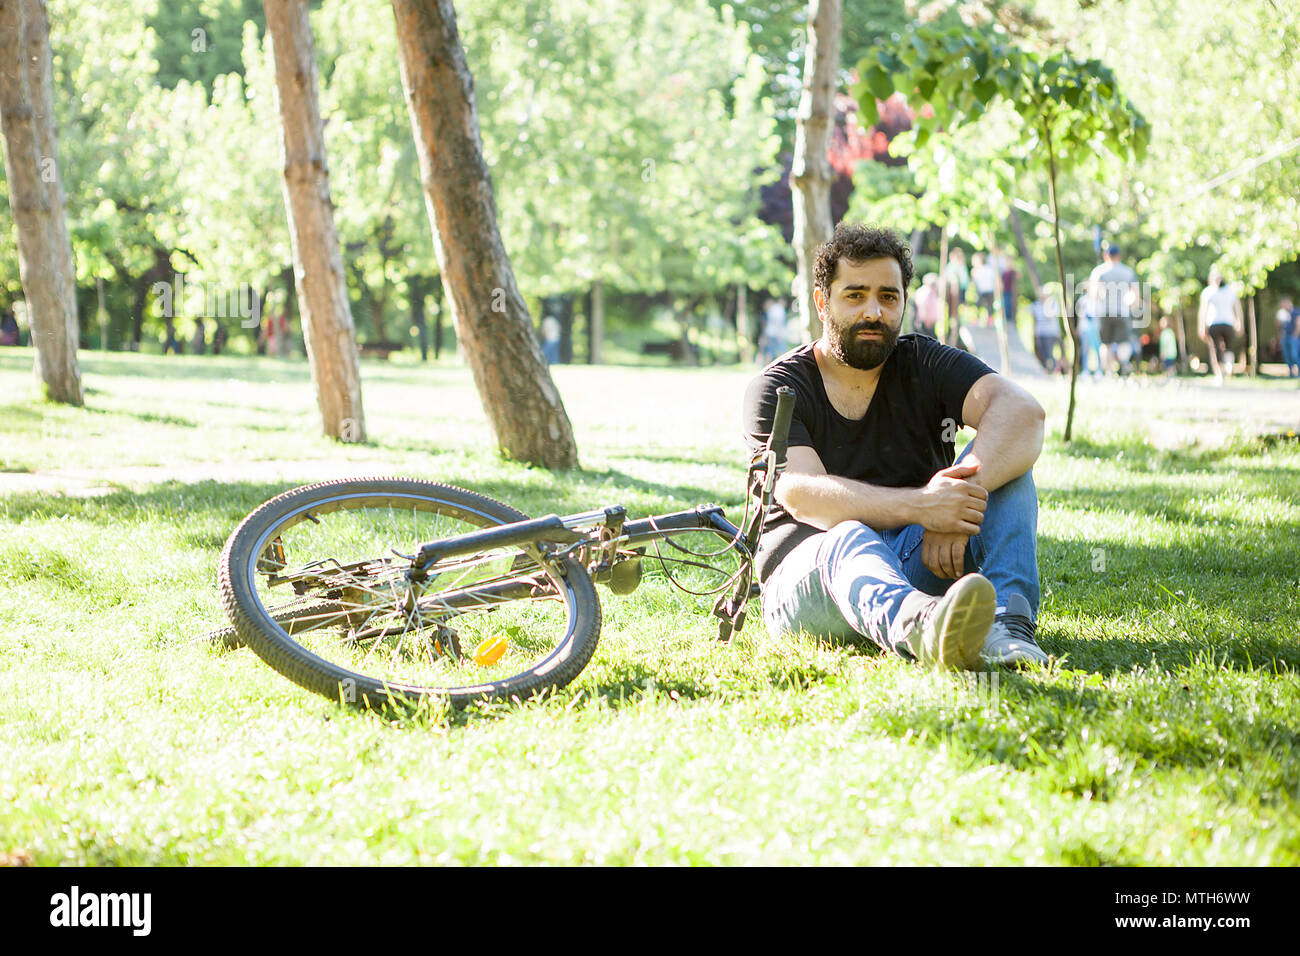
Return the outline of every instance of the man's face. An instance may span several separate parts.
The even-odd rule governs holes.
[[[896,346],[901,326],[905,298],[900,265],[893,257],[884,257],[855,262],[840,258],[828,296],[819,289],[814,289],[814,298],[823,326],[828,345],[833,355],[848,366],[863,370],[874,369],[885,362]]]

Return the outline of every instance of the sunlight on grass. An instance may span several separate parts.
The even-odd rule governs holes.
[[[0,779],[0,852],[28,851],[41,864],[479,863],[1062,864],[1300,864],[1300,646],[1300,446],[1236,433],[1216,442],[1162,449],[1151,441],[1151,415],[1196,413],[1199,399],[1148,388],[1090,388],[1071,447],[1058,441],[1064,394],[1058,382],[1038,383],[1053,434],[1038,466],[1043,645],[1060,659],[1050,670],[981,676],[930,673],[865,647],[762,633],[755,605],[744,633],[721,646],[707,600],[677,592],[649,558],[643,587],[624,599],[599,588],[605,619],[597,655],[573,684],[538,701],[452,712],[435,705],[399,723],[341,708],[294,686],[246,650],[220,652],[200,637],[223,622],[213,576],[228,532],[260,502],[294,485],[339,474],[407,475],[469,487],[535,515],[622,504],[635,516],[717,502],[736,520],[743,503],[740,401],[749,370],[559,367],[554,372],[576,430],[583,469],[560,475],[500,460],[466,368],[370,362],[362,366],[370,444],[342,447],[319,437],[307,368],[267,359],[167,359],[89,352],[83,359],[89,407],[73,410],[30,401],[28,356],[0,353],[0,580],[0,643],[7,694],[0,697],[0,739],[8,769]]]

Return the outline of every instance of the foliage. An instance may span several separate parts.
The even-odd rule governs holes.
[[[941,30],[914,27],[897,49],[886,49],[859,62],[860,82],[853,88],[868,121],[876,119],[876,99],[886,99],[898,88],[916,102],[928,103],[933,113],[918,120],[915,145],[919,150],[936,130],[977,120],[1000,100],[1020,116],[1025,134],[1013,156],[1032,165],[1046,166],[1045,146],[1051,140],[1063,151],[1057,162],[1063,167],[1076,166],[1084,157],[1104,149],[1119,157],[1144,155],[1151,131],[1145,119],[1119,91],[1113,70],[1097,59],[1080,60],[1067,52],[1048,55],[1033,53],[997,39],[952,28]]]
[[[745,32],[726,15],[719,21],[705,2],[678,4],[613,0],[596,6],[577,2],[519,3],[500,0],[466,9],[461,24],[504,236],[520,283],[532,294],[568,292],[599,280],[619,288],[715,290],[745,278],[758,287],[779,281],[779,235],[754,217],[762,171],[772,169],[777,142],[761,97],[762,67],[747,49]]]
[[[182,197],[180,215],[168,221],[167,237],[175,248],[186,249],[193,264],[188,278],[218,288],[245,286],[260,291],[293,263],[282,189],[283,150],[275,91],[274,63],[268,39],[260,39],[252,22],[244,27],[243,74],[229,73],[214,79],[210,102],[205,102],[203,87],[183,80],[176,87],[165,137],[170,156],[183,157],[178,172]]]
[[[897,50],[886,50],[859,63],[862,79],[855,89],[868,117],[874,117],[877,98],[885,100],[897,90],[930,106],[932,115],[919,117],[913,141],[918,151],[932,138],[935,129],[950,129],[973,124],[999,104],[1014,112],[1021,122],[1021,135],[1009,155],[1027,167],[1047,172],[1060,292],[1059,314],[1074,345],[1070,398],[1064,432],[1065,441],[1071,440],[1077,378],[1081,359],[1076,330],[1065,318],[1073,313],[1063,294],[1067,284],[1059,231],[1058,170],[1081,166],[1086,159],[1105,153],[1122,160],[1144,156],[1151,131],[1143,115],[1120,93],[1113,71],[1098,59],[1080,60],[1068,53],[1035,53],[992,37],[952,28],[921,27],[912,29]],[[928,162],[937,165],[933,152]]]
[[[259,37],[265,33],[265,13],[261,0],[168,0],[158,4],[156,9],[145,21],[154,37],[153,54],[157,62],[156,82],[165,88],[173,88],[183,81],[199,85],[211,94],[219,77],[232,73],[243,75],[244,65],[243,25],[249,21],[255,24]]]
[[[923,150],[915,147],[921,126],[894,139],[893,153],[909,158],[907,167],[887,167],[875,161],[859,164],[849,213],[859,218],[884,222],[904,232],[936,225],[980,249],[1003,227],[1016,183],[1017,166],[1007,157],[1018,133],[1004,108],[986,117],[984,122],[925,134]]]
[[[1215,261],[1248,289],[1260,288],[1277,265],[1295,257],[1300,247],[1300,163],[1296,160],[1300,127],[1300,70],[1300,9],[1291,3],[1253,2],[1228,8],[1211,0],[1184,0],[1178,4],[1100,3],[1080,13],[1069,0],[1050,0],[1047,12],[1072,16],[1079,43],[1106,50],[1125,89],[1157,123],[1146,160],[1126,169],[1124,179],[1135,185],[1134,202],[1121,210],[1117,224],[1168,252],[1192,257],[1202,286],[1209,261]],[[1158,272],[1174,283],[1178,274]]]

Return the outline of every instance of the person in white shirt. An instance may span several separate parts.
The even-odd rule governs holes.
[[[1105,250],[1104,261],[1093,270],[1087,283],[1092,299],[1092,309],[1097,318],[1102,346],[1101,355],[1103,370],[1106,374],[1129,374],[1132,351],[1132,326],[1140,305],[1140,290],[1136,272],[1121,261],[1122,251],[1117,245],[1111,243]]]
[[[1236,285],[1225,281],[1216,265],[1210,270],[1207,287],[1201,293],[1198,321],[1200,336],[1209,346],[1210,364],[1218,384],[1222,384],[1224,379],[1231,376],[1235,359],[1233,351],[1236,336],[1242,332],[1244,326],[1240,299]]]
[[[971,280],[977,292],[977,311],[984,310],[986,326],[993,323],[998,276],[997,270],[989,262],[985,254],[977,252],[972,259]]]

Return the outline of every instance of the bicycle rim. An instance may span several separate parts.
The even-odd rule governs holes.
[[[423,543],[525,518],[522,514],[485,496],[428,482],[378,479],[324,483],[284,494],[256,510],[232,535],[222,559],[223,593],[238,633],[263,659],[292,680],[330,698],[376,709],[440,696],[459,706],[470,701],[528,696],[572,681],[591,657],[599,631],[599,608],[586,570],[571,560],[545,561],[532,549],[506,546],[455,557],[431,566],[423,583],[408,580],[409,559]]]

